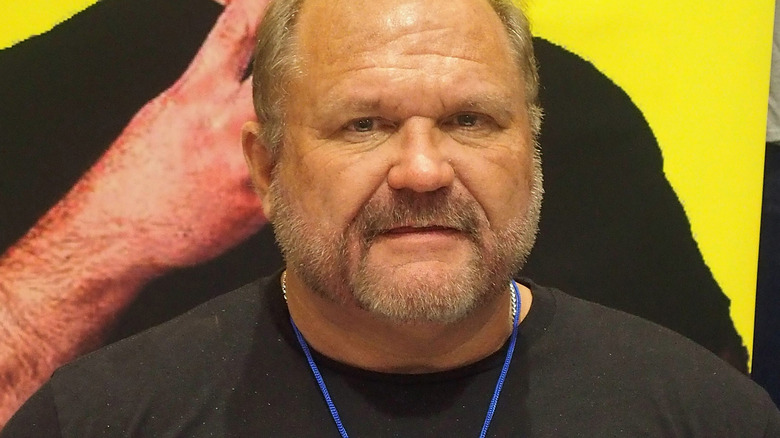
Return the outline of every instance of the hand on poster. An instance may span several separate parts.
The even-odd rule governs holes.
[[[258,229],[263,222],[257,198],[249,187],[249,176],[240,150],[238,134],[243,123],[254,117],[251,101],[251,80],[242,80],[254,43],[254,30],[265,2],[251,1],[234,1],[227,8],[188,69],[174,85],[144,107],[134,118],[114,145],[85,178],[92,205],[97,207],[94,216],[133,225],[134,229],[128,238],[135,242],[131,245],[144,254],[145,262],[162,269],[195,264],[216,256]]]
[[[242,79],[254,45],[254,32],[268,1],[234,0],[230,1],[192,62],[178,81],[142,108],[98,162],[76,184],[18,243],[0,257],[0,429],[21,404],[62,364],[99,345],[108,325],[149,280],[171,269],[196,264],[215,257],[258,230],[265,223],[257,198],[251,189],[240,146],[240,125],[254,117],[251,101],[251,79]]]

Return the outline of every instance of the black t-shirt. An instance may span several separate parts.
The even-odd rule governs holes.
[[[36,437],[263,437],[267,436],[334,437],[340,436],[293,333],[276,274],[211,301],[170,322],[107,347],[61,368],[6,426],[1,438]],[[588,436],[780,437],[780,414],[762,389],[701,347],[684,338],[652,323],[524,281],[533,290],[534,302],[521,326],[518,344],[487,436],[555,437]],[[449,371],[420,375],[386,374],[357,369],[313,353],[348,433],[353,437],[478,436],[506,353],[505,348],[469,366]]]

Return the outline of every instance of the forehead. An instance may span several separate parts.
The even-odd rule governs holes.
[[[500,19],[486,0],[308,0],[303,3],[297,26],[298,47],[304,70],[334,71],[374,67],[378,65],[393,65],[404,69],[404,61],[415,65],[414,56],[439,56],[446,59],[459,59],[489,65],[493,68],[514,70],[514,61],[507,36]]]

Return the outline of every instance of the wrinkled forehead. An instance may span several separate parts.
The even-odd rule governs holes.
[[[362,56],[377,56],[377,49],[382,49],[385,54],[437,53],[479,61],[489,58],[498,63],[511,63],[512,59],[509,41],[499,18],[486,0],[307,0],[303,4],[298,20],[297,29],[300,54],[304,60],[322,65],[327,65]]]

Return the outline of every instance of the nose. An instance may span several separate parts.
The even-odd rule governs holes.
[[[399,130],[399,142],[396,157],[388,173],[387,180],[390,187],[396,190],[408,189],[419,193],[435,191],[453,184],[455,172],[442,147],[443,136],[438,132],[435,122],[421,118],[412,118],[407,120]]]

